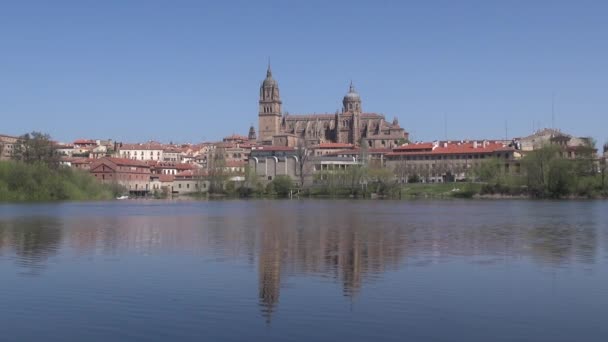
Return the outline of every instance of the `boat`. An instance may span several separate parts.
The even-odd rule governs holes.
[[[119,200],[124,200],[129,198],[129,196],[125,195],[121,196],[120,196],[115,199]]]

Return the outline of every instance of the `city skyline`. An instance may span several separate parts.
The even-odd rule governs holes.
[[[589,2],[583,7],[564,2],[506,5],[471,2],[457,5],[442,1],[431,5],[405,5],[388,1],[377,7],[370,2],[299,4],[295,11],[285,4],[269,2],[231,6],[182,1],[179,6],[110,2],[93,8],[77,2],[66,1],[50,4],[39,2],[35,6],[19,4],[4,5],[0,31],[5,53],[0,58],[0,113],[4,119],[2,133],[16,135],[35,130],[47,132],[60,141],[70,142],[78,138],[107,138],[131,142],[152,140],[182,142],[214,141],[233,133],[246,134],[249,127],[256,124],[258,88],[263,80],[269,56],[280,87],[285,111],[292,113],[320,113],[341,108],[340,100],[351,79],[356,85],[364,105],[392,119],[395,115],[413,140],[496,138],[524,136],[539,128],[555,126],[578,136],[593,136],[601,145],[608,137],[601,126],[608,108],[605,98],[608,75],[604,66],[608,51],[600,42],[608,28],[601,15],[608,6],[600,2]]]

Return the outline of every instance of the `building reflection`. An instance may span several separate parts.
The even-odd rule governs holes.
[[[113,256],[172,254],[212,257],[214,262],[229,260],[240,262],[257,271],[257,298],[262,316],[269,324],[280,307],[281,288],[289,278],[298,276],[317,277],[330,281],[340,288],[344,296],[354,300],[370,284],[388,272],[412,265],[425,265],[457,259],[488,264],[524,258],[544,266],[559,266],[570,263],[593,264],[608,243],[608,237],[605,217],[596,211],[583,212],[584,217],[574,214],[582,212],[579,207],[556,218],[551,218],[551,212],[536,209],[533,215],[512,215],[503,213],[500,208],[479,218],[476,208],[452,210],[441,215],[430,215],[415,208],[406,213],[399,211],[383,212],[379,209],[337,202],[329,205],[303,201],[300,205],[288,205],[283,202],[259,201],[225,212],[190,212],[179,215],[106,215],[75,217],[24,217],[0,220],[0,261],[14,259],[17,265],[32,274],[39,274],[49,264],[49,259],[58,254],[89,258]]]

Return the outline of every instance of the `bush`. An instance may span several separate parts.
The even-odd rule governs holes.
[[[41,163],[26,164],[21,162],[0,162],[0,201],[43,201],[66,200],[86,200],[109,199],[114,197],[117,188],[99,183],[87,172],[65,168],[52,169]]]
[[[270,184],[272,185],[272,189],[276,192],[277,196],[282,197],[286,197],[289,195],[290,191],[293,187],[293,182],[292,180],[289,176],[281,175],[280,176],[276,176],[272,182]]]

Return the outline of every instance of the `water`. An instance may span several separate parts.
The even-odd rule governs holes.
[[[147,202],[125,201],[106,203],[19,205],[0,205],[0,341],[467,341],[608,341],[608,202],[592,201],[553,202],[515,201],[259,201],[185,202]]]

